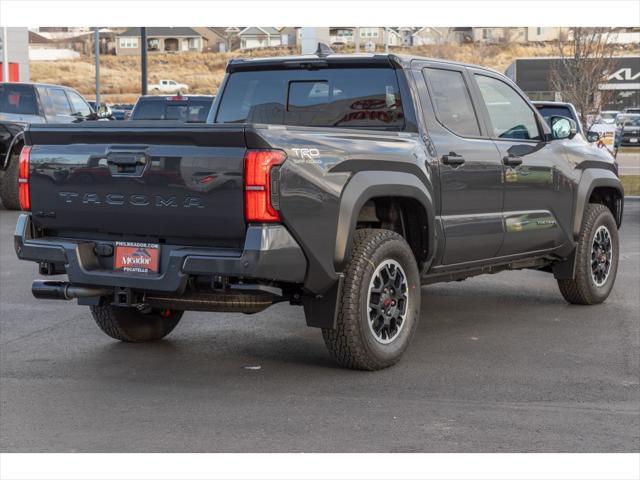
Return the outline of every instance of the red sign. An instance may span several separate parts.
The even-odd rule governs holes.
[[[114,270],[128,273],[147,274],[154,274],[158,273],[159,259],[159,245],[155,244],[131,242],[116,242],[115,251]]]

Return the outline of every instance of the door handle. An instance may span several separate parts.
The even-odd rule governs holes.
[[[451,152],[447,155],[443,155],[442,158],[442,163],[446,165],[450,165],[451,166],[456,167],[465,163],[465,160],[463,156],[458,155],[453,152]]]
[[[522,157],[518,156],[517,156],[508,155],[503,157],[503,163],[508,166],[514,167],[522,164],[524,162],[523,161]]]

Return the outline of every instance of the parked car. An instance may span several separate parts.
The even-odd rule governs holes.
[[[164,79],[155,84],[148,84],[148,91],[155,93],[166,93],[170,94],[175,93],[183,93],[189,91],[189,86],[185,84],[177,82],[173,80]]]
[[[127,120],[130,116],[132,110],[134,106],[133,104],[115,104],[110,106],[113,118],[116,120]]]
[[[480,67],[410,56],[382,55],[324,55],[232,60],[206,124],[144,121],[90,123],[65,126],[30,125],[25,136],[20,183],[23,210],[16,228],[15,245],[18,258],[38,263],[40,275],[68,275],[68,281],[36,280],[31,289],[36,298],[74,299],[89,307],[96,324],[109,336],[129,343],[156,340],[172,332],[186,310],[256,313],[279,301],[303,306],[307,325],[320,328],[329,352],[341,366],[374,371],[395,364],[407,348],[421,315],[421,285],[516,269],[531,269],[553,274],[566,301],[576,304],[596,304],[605,301],[613,288],[619,257],[618,234],[623,212],[623,190],[611,156],[586,144],[569,118],[551,116],[550,127],[520,89],[503,75]],[[68,180],[77,169],[96,172],[101,185]],[[58,170],[56,183],[38,169],[43,165]],[[203,189],[212,176],[224,176],[228,180]],[[169,180],[154,181],[163,172]]]
[[[609,110],[607,111],[601,111],[599,115],[597,116],[596,121],[595,123],[608,124],[615,124],[616,120],[616,118],[619,114],[621,112],[617,111]]]
[[[133,109],[130,116],[130,120],[167,120],[194,123],[201,123],[206,121],[208,115],[215,97],[210,95],[197,95],[157,96],[151,95],[149,96],[141,96],[138,100]]]
[[[629,107],[624,109],[625,113],[632,114],[640,114],[640,107]]]
[[[625,113],[618,116],[616,125],[615,142],[615,148],[616,152],[621,147],[640,147],[640,114],[629,114]]]
[[[14,210],[19,209],[17,181],[18,175],[18,161],[20,152],[24,143],[23,131],[28,124],[39,123],[69,123],[99,118],[96,112],[78,92],[71,88],[57,85],[26,83],[6,83],[0,83],[0,195],[4,208]]]
[[[573,104],[568,102],[542,101],[532,101],[533,104],[548,124],[550,125],[551,118],[556,117],[563,117],[571,119],[575,123],[577,132],[585,138],[588,138],[584,133],[577,110]]]

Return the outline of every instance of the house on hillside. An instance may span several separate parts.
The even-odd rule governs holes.
[[[29,55],[32,60],[52,60],[68,58],[76,58],[80,55],[86,55],[93,54],[95,50],[95,32],[88,29],[80,32],[80,30],[74,30],[67,32],[35,30],[29,30]],[[117,33],[114,30],[106,28],[100,28],[99,33],[101,54],[111,54],[115,53],[115,41]]]
[[[201,35],[203,44],[202,51],[207,52],[225,52],[230,50],[228,46],[228,39],[224,28],[208,27],[192,27],[192,29]]]
[[[472,41],[482,43],[523,43],[527,42],[527,27],[474,27],[472,30]]]
[[[202,52],[203,48],[203,40],[202,35],[193,29],[188,27],[146,27],[147,43],[147,50],[149,54],[162,53]],[[117,36],[116,49],[116,55],[139,55],[141,50],[140,39],[140,28],[136,27],[128,29]]]
[[[563,40],[567,39],[569,28],[565,27],[527,27],[527,41],[532,42],[549,42]]]
[[[397,29],[393,27],[387,27],[385,32],[385,27],[359,27],[360,45],[363,47],[369,44],[375,47],[383,47],[385,43],[385,34],[386,40],[389,46],[403,46],[403,34]],[[329,38],[332,46],[354,46],[356,42],[356,37],[358,33],[356,27],[330,27],[329,32]]]
[[[444,43],[448,41],[449,33],[448,28],[444,27],[420,27],[411,34],[411,41],[410,45],[431,45]]]
[[[282,40],[280,31],[274,27],[247,27],[238,33],[241,49],[247,49],[273,47],[282,45]]]

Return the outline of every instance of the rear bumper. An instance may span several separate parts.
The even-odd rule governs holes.
[[[52,237],[34,237],[30,214],[21,214],[18,220],[14,237],[15,247],[18,258],[37,262],[64,265],[70,282],[75,284],[132,288],[145,291],[176,292],[184,290],[190,275],[217,275],[300,284],[304,282],[307,266],[306,259],[300,247],[283,225],[249,225],[243,250],[235,250],[162,244],[161,248],[160,273],[154,276],[138,276],[116,272],[104,266],[105,260],[98,257],[94,251],[95,245],[115,242],[71,239]]]

